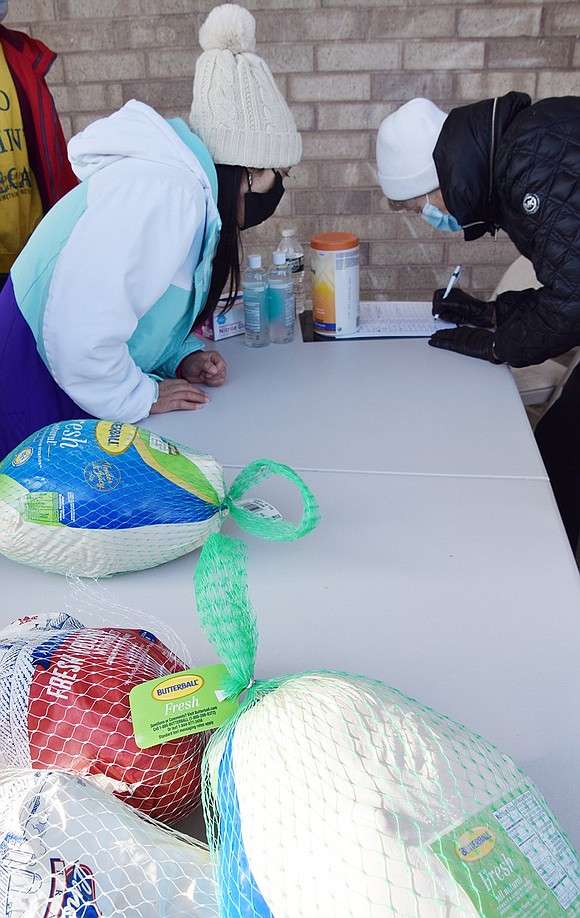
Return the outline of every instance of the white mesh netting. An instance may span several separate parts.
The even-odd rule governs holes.
[[[218,918],[216,895],[207,847],[148,819],[92,784],[91,780],[53,771],[0,769],[0,913],[11,918],[132,918]]]
[[[201,757],[207,737],[205,733],[179,738],[148,749],[139,749],[135,742],[128,695],[134,685],[187,669],[186,664],[148,631],[123,627],[85,628],[69,615],[48,613],[22,619],[0,632],[0,765],[56,768],[94,777],[104,787],[143,812],[169,823],[189,815],[199,802]]]

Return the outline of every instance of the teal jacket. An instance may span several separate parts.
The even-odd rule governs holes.
[[[133,100],[109,117],[96,122],[69,142],[69,158],[81,182],[52,208],[37,228],[11,270],[17,304],[34,335],[40,355],[58,385],[90,415],[133,423],[147,416],[158,394],[157,379],[175,376],[180,360],[203,345],[191,332],[208,296],[213,260],[221,226],[217,205],[217,178],[214,165],[204,145],[180,119],[166,121],[149,106]]]

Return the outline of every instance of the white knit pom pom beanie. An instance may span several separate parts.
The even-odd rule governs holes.
[[[378,177],[384,194],[389,198],[396,201],[409,200],[432,191],[440,185],[432,154],[447,115],[432,102],[423,98],[416,98],[406,103],[382,121],[377,135],[376,152]]]
[[[302,149],[301,138],[292,115],[267,65],[255,52],[255,19],[249,11],[235,4],[227,3],[212,9],[200,30],[199,39],[203,52],[197,61],[193,86],[193,100],[189,118],[190,126],[207,147],[215,163],[246,166],[253,168],[281,168],[299,163]]]

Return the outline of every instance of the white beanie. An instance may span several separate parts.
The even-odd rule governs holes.
[[[299,163],[302,150],[301,138],[292,115],[266,63],[255,54],[255,19],[249,11],[235,4],[222,4],[210,12],[200,30],[199,39],[203,52],[197,61],[193,86],[193,100],[189,120],[190,126],[207,147],[215,163],[245,166],[255,168],[281,168]]]
[[[377,170],[383,193],[392,200],[408,200],[430,192],[440,185],[432,154],[447,115],[428,99],[415,98],[402,106],[382,121],[378,132],[376,146]]]

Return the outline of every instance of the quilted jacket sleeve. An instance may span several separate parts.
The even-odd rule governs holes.
[[[495,346],[498,357],[514,366],[530,365],[563,353],[580,343],[580,179],[578,169],[580,158],[580,98],[545,99],[518,115],[503,140],[496,164],[497,188],[502,210],[501,224],[521,253],[530,259],[542,288],[519,291],[507,291],[499,296],[496,303],[497,329]]]

